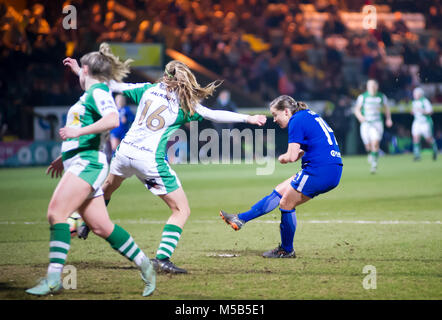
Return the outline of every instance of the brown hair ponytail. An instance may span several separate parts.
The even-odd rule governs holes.
[[[291,97],[287,95],[283,95],[274,99],[270,104],[270,108],[275,108],[276,110],[280,110],[289,109],[292,113],[293,114],[301,110],[309,109],[305,102],[299,101],[297,101]]]

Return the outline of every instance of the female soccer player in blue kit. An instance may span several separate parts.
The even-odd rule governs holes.
[[[238,230],[247,222],[271,211],[279,205],[281,213],[280,233],[281,237],[281,244],[275,249],[265,252],[263,256],[269,258],[296,258],[295,251],[293,247],[293,241],[297,223],[295,209],[300,205],[320,194],[330,191],[338,185],[341,177],[343,165],[339,148],[332,129],[327,124],[319,115],[309,109],[305,103],[296,101],[289,96],[283,95],[270,102],[270,110],[276,123],[282,128],[288,128],[288,150],[277,159],[283,164],[296,161],[302,157],[302,170],[277,186],[272,193],[259,201],[248,211],[238,214],[229,214],[221,210],[220,214],[224,221],[230,225],[233,229]]]

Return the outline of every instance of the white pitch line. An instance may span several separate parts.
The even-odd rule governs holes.
[[[378,221],[355,220],[300,220],[300,223],[323,224],[387,224],[385,225],[394,224],[413,224],[411,225],[418,224],[441,224],[441,221],[408,221],[404,220]],[[257,222],[266,223],[280,223],[280,221],[271,221],[265,220],[263,221],[259,221]]]
[[[317,224],[370,224],[393,225],[416,225],[418,224],[435,225],[433,224],[440,225],[442,221],[431,221],[425,220],[421,221],[403,220],[386,220],[382,221],[370,220],[299,220],[300,223]],[[167,220],[153,220],[141,219],[137,220],[133,219],[116,219],[112,221],[116,223],[135,224],[165,224]],[[35,221],[31,222],[27,221],[0,221],[0,225],[24,225],[47,224],[47,221]],[[221,221],[218,219],[212,219],[208,220],[190,220],[189,223],[218,223]],[[253,223],[278,224],[281,222],[278,220],[258,220]]]

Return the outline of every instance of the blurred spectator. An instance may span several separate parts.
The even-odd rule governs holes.
[[[391,47],[393,43],[392,40],[391,35],[391,31],[383,21],[379,21],[379,22],[376,29],[374,31],[374,35],[378,41],[381,41],[387,47]]]
[[[143,20],[139,25],[134,41],[137,43],[141,43],[152,42],[153,38],[153,37],[150,36],[150,29],[149,29],[151,25],[149,21],[147,20]]]
[[[227,90],[222,90],[218,96],[218,97],[214,106],[213,109],[233,112],[237,112],[237,107],[235,103],[231,100],[231,95],[229,91]],[[219,137],[223,136],[222,135],[222,130],[224,129],[228,129],[230,130],[234,128],[234,124],[232,123],[220,123],[212,122],[212,124],[215,129],[218,133]]]
[[[405,35],[405,33],[409,32],[409,30],[405,22],[402,17],[402,13],[398,11],[394,13],[394,17],[395,19],[393,23],[393,33],[396,33],[401,35]]]
[[[442,13],[440,5],[436,4],[430,6],[428,10],[428,14],[426,18],[426,25],[427,29],[433,29],[440,30],[442,27],[442,21],[440,17],[441,17]]]
[[[327,120],[333,129],[336,138],[340,147],[341,152],[345,154],[346,144],[346,140],[350,127],[350,120],[353,115],[351,107],[352,107],[352,101],[347,95],[341,95],[335,102],[334,100],[335,105],[333,110],[331,114]]]
[[[378,28],[372,31],[354,30],[341,20],[340,10],[360,10],[353,1],[318,1],[240,0],[169,1],[159,0],[97,1],[71,0],[79,12],[78,30],[65,30],[62,26],[61,1],[29,1],[30,8],[20,11],[0,2],[0,74],[9,80],[7,84],[2,84],[2,95],[18,113],[26,105],[52,105],[69,103],[81,93],[77,79],[63,68],[61,61],[66,55],[79,57],[86,52],[96,49],[101,41],[163,42],[165,46],[183,53],[230,82],[239,89],[265,102],[281,94],[292,94],[298,99],[331,99],[329,95],[355,95],[368,76],[378,79],[385,93],[397,100],[407,100],[412,68],[417,68],[415,82],[442,82],[442,53],[438,40],[438,33],[415,33],[405,22],[399,5],[394,3],[390,5],[395,17],[392,25],[378,20]],[[413,5],[425,15],[426,28],[441,31],[440,4],[415,1]],[[20,128],[19,122],[8,113],[8,131]],[[129,20],[117,6],[122,6],[136,13],[136,20]],[[392,57],[406,66],[402,68],[393,68]],[[312,12],[304,12],[301,4],[311,4]],[[18,91],[23,99],[11,99]]]
[[[3,141],[3,137],[7,131],[8,128],[5,117],[4,116],[2,111],[0,109],[0,141]]]
[[[346,32],[346,28],[344,24],[341,20],[340,17],[335,15],[329,14],[327,19],[324,24],[322,30],[322,36],[325,38],[329,35],[337,34],[342,35]]]
[[[48,34],[51,32],[49,24],[47,21],[43,16],[44,12],[44,6],[38,3],[34,5],[32,9],[32,13],[27,30],[36,37],[37,35]]]

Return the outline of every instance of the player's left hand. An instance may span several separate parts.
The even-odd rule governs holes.
[[[250,115],[247,120],[248,123],[250,124],[254,124],[259,126],[263,126],[266,122],[267,121],[267,117],[264,115]]]
[[[386,126],[389,128],[391,128],[393,124],[393,123],[391,119],[387,119],[386,122]]]
[[[79,75],[81,69],[76,59],[73,59],[69,57],[68,57],[64,59],[63,62],[64,65],[70,67],[73,72],[77,75]]]
[[[75,128],[66,127],[59,129],[59,134],[63,141],[64,140],[71,138],[76,138],[80,136],[80,132],[79,129]]]

